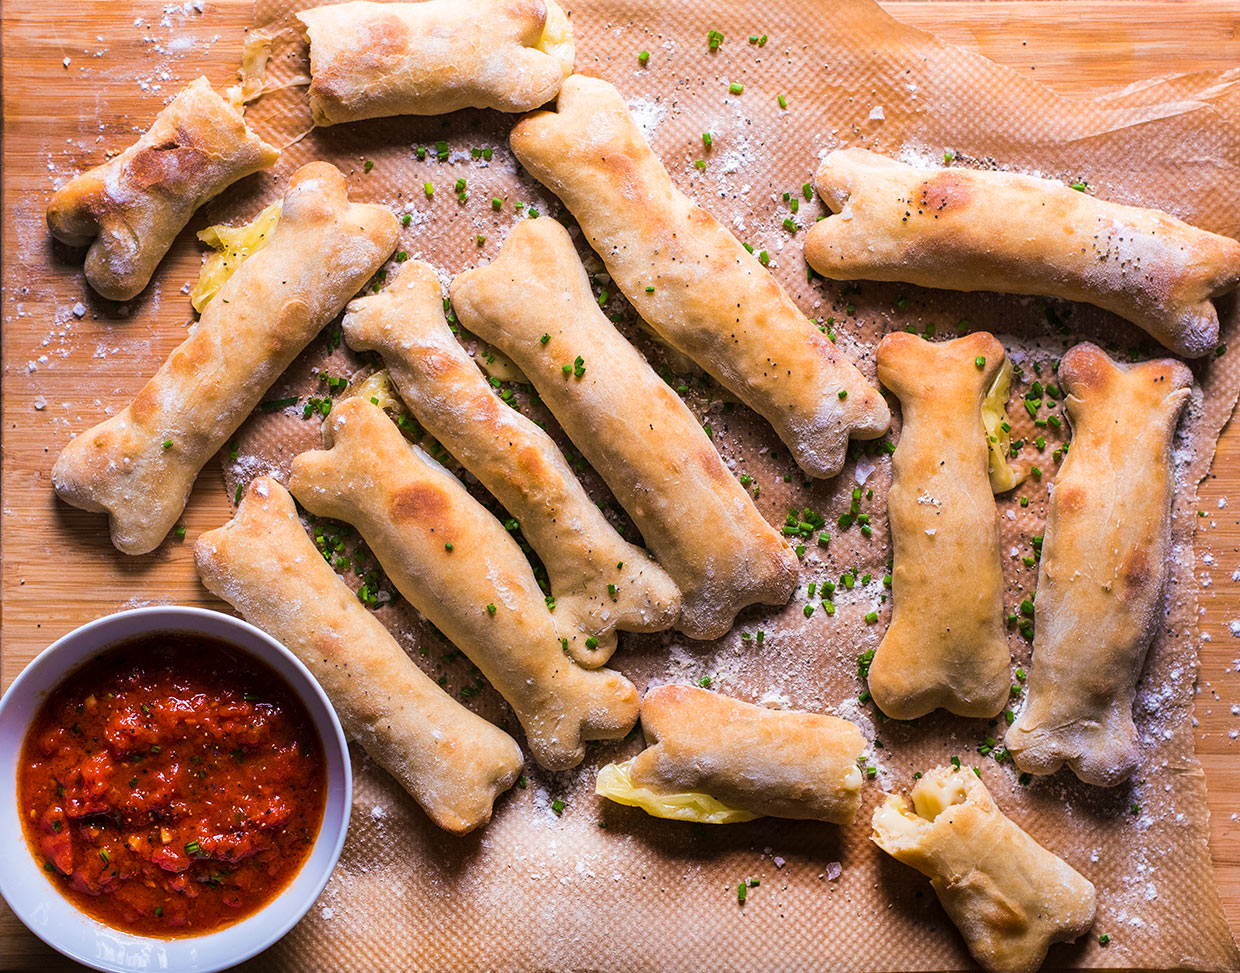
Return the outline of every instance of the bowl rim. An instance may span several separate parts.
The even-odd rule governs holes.
[[[237,616],[196,606],[158,605],[115,612],[89,621],[55,640],[27,664],[0,699],[0,777],[12,788],[8,800],[0,801],[0,852],[0,894],[27,928],[58,952],[88,967],[109,973],[171,968],[188,973],[215,973],[251,958],[283,937],[312,907],[333,873],[347,834],[352,804],[352,773],[347,744],[339,719],[321,686],[302,662],[278,640]],[[253,914],[222,929],[197,936],[162,939],[116,929],[84,914],[52,884],[29,849],[19,815],[16,784],[21,752],[30,724],[50,692],[84,663],[116,644],[154,631],[191,632],[217,638],[268,665],[287,682],[305,706],[322,740],[326,762],[327,784],[323,820],[308,857],[284,890]]]

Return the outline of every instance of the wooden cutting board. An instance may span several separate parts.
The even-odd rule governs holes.
[[[231,77],[252,12],[251,0],[207,0],[201,13],[189,4],[79,0],[72,4],[9,0],[3,5],[3,402],[3,481],[0,490],[0,682],[6,687],[34,655],[56,637],[97,615],[123,607],[127,600],[212,604],[194,578],[189,545],[168,545],[157,558],[125,561],[110,548],[102,519],[55,503],[47,477],[56,446],[67,438],[64,421],[79,431],[125,400],[140,380],[104,347],[95,358],[79,354],[57,360],[66,309],[39,298],[45,279],[80,276],[80,268],[52,247],[46,235],[16,228],[11,214],[33,199],[45,201],[57,169],[72,153],[58,130],[76,133],[83,104],[97,117],[102,146],[124,147],[181,84],[204,72],[218,85]],[[1240,10],[1231,2],[980,2],[893,2],[888,8],[898,18],[1030,75],[1067,95],[1084,97],[1164,74],[1240,67]],[[1240,562],[1240,452],[1240,430],[1227,428],[1210,479],[1202,488],[1197,546],[1204,634],[1197,709],[1198,749],[1210,790],[1212,850],[1232,928],[1240,935],[1240,741],[1231,737],[1240,724],[1240,644],[1230,625],[1240,617],[1240,585],[1231,579]],[[168,324],[187,321],[185,301],[134,302],[132,320],[117,329],[116,345],[145,341],[142,360],[156,362],[181,339]],[[0,968],[48,968],[53,956],[0,904]],[[217,463],[209,463],[183,520],[190,539],[230,515]],[[200,259],[191,234],[184,234],[160,273],[175,281],[192,279]],[[67,417],[55,415],[55,389],[97,389],[98,412]],[[57,572],[57,554],[73,544],[75,572]],[[47,256],[19,267],[14,257],[34,249]]]

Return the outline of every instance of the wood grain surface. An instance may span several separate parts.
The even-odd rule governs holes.
[[[118,351],[67,357],[40,372],[31,347],[46,345],[50,357],[56,346],[56,305],[39,299],[39,281],[28,276],[31,263],[49,275],[80,275],[80,266],[45,238],[17,230],[12,214],[35,198],[42,207],[53,181],[51,145],[58,127],[77,133],[80,97],[65,98],[66,85],[91,87],[101,144],[121,148],[133,140],[180,84],[203,72],[219,85],[231,77],[253,6],[249,0],[208,0],[202,13],[177,14],[176,45],[151,40],[149,27],[167,15],[163,3],[81,0],[71,4],[8,0],[3,5],[3,480],[0,488],[0,680],[5,687],[43,646],[86,620],[127,605],[146,602],[216,605],[197,584],[188,543],[167,542],[152,558],[124,559],[111,548],[102,519],[55,502],[48,479],[56,445],[67,438],[53,410],[34,405],[40,397],[83,385],[99,390],[95,407],[72,415],[73,432],[102,418],[105,408],[119,406],[181,337],[147,319],[188,321],[187,302],[175,291],[194,276],[200,259],[190,233],[184,234],[159,272],[168,301],[132,301],[131,320],[116,329]],[[1111,91],[1159,75],[1240,67],[1240,8],[1234,2],[891,2],[894,16],[1026,73],[1072,97]],[[1203,485],[1198,519],[1198,574],[1203,583],[1197,745],[1210,790],[1212,850],[1232,930],[1240,934],[1240,431],[1230,425],[1223,435],[1210,479]],[[0,905],[0,968],[54,968],[51,952]],[[191,540],[230,514],[217,462],[209,462],[182,521]],[[47,257],[27,264],[19,273],[14,256],[37,250]],[[172,79],[161,79],[161,64],[173,57]],[[63,566],[59,554],[73,544],[74,558]]]

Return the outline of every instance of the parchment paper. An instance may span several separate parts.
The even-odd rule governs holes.
[[[884,856],[868,841],[870,812],[884,789],[908,790],[912,773],[955,756],[978,769],[1002,807],[1033,835],[1098,886],[1099,917],[1092,935],[1052,950],[1047,966],[1223,970],[1239,964],[1209,864],[1204,783],[1191,736],[1198,592],[1192,569],[1196,489],[1240,388],[1240,349],[1193,364],[1199,384],[1177,441],[1175,543],[1165,628],[1152,649],[1136,705],[1142,768],[1129,784],[1105,791],[1081,785],[1066,772],[1022,786],[1013,767],[978,752],[1005,724],[936,715],[910,723],[888,722],[858,696],[857,656],[879,642],[891,614],[881,582],[891,555],[884,500],[891,476],[886,454],[860,453],[833,481],[807,483],[768,426],[695,373],[683,382],[680,363],[649,340],[614,287],[597,281],[619,326],[685,393],[731,467],[754,478],[759,509],[778,526],[791,507],[810,507],[834,523],[860,484],[873,535],[833,527],[829,549],[810,546],[803,559],[802,586],[785,609],[748,609],[728,637],[698,644],[674,634],[624,637],[612,664],[643,687],[710,676],[719,692],[849,717],[863,726],[877,773],[854,826],[771,820],[711,829],[657,820],[593,796],[597,767],[638,752],[640,739],[591,747],[584,766],[558,775],[527,765],[525,785],[500,799],[490,827],[461,839],[440,832],[393,782],[357,750],[355,812],[342,860],[320,902],[293,932],[252,964],[255,969],[948,970],[971,966],[959,937],[921,876]],[[1240,233],[1240,71],[1152,81],[1090,102],[1070,101],[1011,71],[898,23],[867,0],[761,5],[731,0],[599,0],[570,4],[580,70],[617,83],[678,185],[772,259],[773,271],[809,315],[824,318],[872,381],[876,340],[892,328],[992,329],[1025,372],[1012,391],[1013,437],[1028,441],[1018,464],[1042,471],[1000,501],[1009,611],[1033,593],[1037,569],[1022,563],[1041,527],[1065,427],[1034,430],[1019,401],[1034,379],[1055,382],[1054,363],[1074,342],[1088,337],[1122,357],[1161,354],[1145,335],[1102,312],[1053,301],[927,291],[903,285],[808,282],[798,233],[780,226],[825,150],[859,144],[914,160],[1006,167],[1086,183],[1100,197],[1162,208],[1209,230]],[[556,200],[517,168],[506,145],[512,117],[476,111],[429,119],[389,119],[309,132],[304,88],[305,54],[283,0],[258,0],[255,20],[277,38],[268,83],[289,83],[251,106],[249,118],[265,138],[292,145],[259,194],[213,203],[213,219],[248,219],[306,160],[328,158],[350,175],[353,196],[412,214],[399,247],[450,276],[493,257],[521,201],[572,224]],[[224,460],[228,490],[263,469],[285,477],[293,454],[318,444],[319,421],[301,419],[298,409],[256,415],[239,435],[239,456]],[[398,598],[378,612],[423,666],[455,693],[475,683],[468,662],[450,661],[413,610]],[[322,395],[319,373],[351,375],[367,363],[331,345],[329,328],[268,396]],[[835,594],[836,615],[803,616],[807,582],[836,581],[848,569],[871,580]],[[514,718],[492,689],[465,703],[519,733]],[[582,479],[630,538],[637,535],[591,470]],[[1240,334],[1236,300],[1221,301],[1225,344]],[[1012,629],[1013,668],[1029,665],[1030,644]],[[797,222],[806,227],[826,209],[801,197]],[[548,414],[516,397],[572,450]],[[760,879],[739,906],[737,882]],[[707,50],[710,29],[726,37],[718,52]],[[456,179],[466,179],[468,202],[456,201]]]

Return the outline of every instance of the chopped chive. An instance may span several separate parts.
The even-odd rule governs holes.
[[[787,109],[787,98],[782,94],[778,96],[777,101],[781,109]]]
[[[638,55],[638,60],[640,64],[644,65],[648,63],[650,57],[650,53],[646,50],[641,50]]]
[[[738,95],[744,92],[744,84],[739,82],[731,82],[729,85],[729,91],[731,94]]]
[[[486,607],[488,614],[494,616],[497,610],[494,603],[488,603]]]
[[[704,145],[706,148],[710,148],[712,146],[713,140],[712,134],[708,131],[703,133],[701,137]]]
[[[986,360],[984,356],[979,356],[975,358],[974,363],[977,368],[980,369],[985,368]]]

